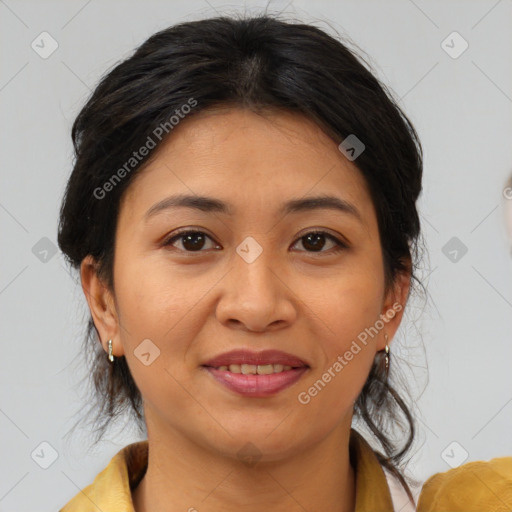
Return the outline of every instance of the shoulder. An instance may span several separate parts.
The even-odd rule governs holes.
[[[456,468],[431,476],[423,485],[418,502],[417,512],[453,512],[458,511],[473,512],[491,511],[495,512],[512,510],[512,457],[493,458],[488,461],[480,461],[470,462]]]
[[[131,489],[136,486],[146,469],[148,458],[148,440],[133,443],[123,448],[114,455],[106,467],[97,475],[92,483],[78,492],[59,512],[82,512],[91,510],[92,505],[94,510],[101,510],[107,512],[125,512],[132,509],[132,502]]]

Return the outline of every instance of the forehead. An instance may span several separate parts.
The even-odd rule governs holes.
[[[357,167],[343,156],[334,142],[314,122],[299,114],[283,111],[268,111],[261,115],[246,109],[219,108],[201,112],[180,121],[161,145],[147,166],[140,171],[126,192],[123,202],[132,217],[142,217],[155,202],[176,193],[218,197],[233,205],[232,214],[241,214],[243,209],[251,207],[257,211],[275,204],[276,208],[286,199],[314,195],[334,195],[357,204],[363,216],[372,215],[373,209],[365,181]]]

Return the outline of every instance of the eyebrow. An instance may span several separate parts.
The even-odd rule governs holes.
[[[146,213],[144,217],[146,222],[152,217],[165,210],[176,208],[188,208],[210,213],[210,212],[230,215],[234,214],[232,205],[215,198],[203,196],[179,194],[167,197],[152,206]],[[352,216],[363,223],[362,216],[356,207],[351,203],[335,196],[326,195],[322,195],[290,200],[282,205],[277,213],[281,215],[323,209],[335,210]]]

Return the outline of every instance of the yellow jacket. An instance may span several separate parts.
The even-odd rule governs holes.
[[[418,501],[417,512],[512,512],[512,456],[485,462],[473,462],[452,470],[434,475],[424,485]],[[94,482],[75,495],[59,512],[134,512],[131,493],[143,477],[147,469],[148,453],[148,441],[140,441],[126,446],[115,455],[105,469],[96,476]],[[373,450],[363,437],[352,428],[349,445],[351,462],[354,468],[356,489],[355,512],[394,512],[393,503],[386,475]]]
[[[141,441],[126,446],[115,455],[105,469],[97,475],[93,483],[81,491],[58,512],[134,512],[131,490],[135,488],[143,477],[147,468],[148,454],[148,441]],[[356,501],[355,512],[393,512],[392,501],[385,474],[369,444],[355,430],[351,430],[350,443],[350,453],[351,461],[354,465],[356,488]]]
[[[418,500],[417,512],[508,512],[512,511],[512,457],[493,458],[489,461],[481,461],[469,462],[461,466],[442,473],[438,473],[429,478],[424,484]]]

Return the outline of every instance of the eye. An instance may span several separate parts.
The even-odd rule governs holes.
[[[307,252],[319,252],[324,253],[330,251],[322,251],[325,245],[323,239],[327,239],[334,243],[333,253],[337,253],[349,247],[346,244],[334,236],[327,232],[319,230],[314,230],[316,231],[311,231],[301,236],[297,241],[302,241],[304,247],[309,247],[311,250]]]
[[[181,242],[183,248],[178,248],[185,252],[204,252],[200,250],[203,249],[207,240],[213,241],[211,237],[202,231],[196,230],[184,229],[173,234],[174,235],[162,243],[163,246],[174,246],[177,241]],[[332,252],[336,253],[348,248],[346,244],[326,231],[316,230],[307,233],[301,236],[294,245],[301,241],[308,252],[319,252],[324,253],[330,251],[323,251],[325,244],[325,239],[330,240],[334,245]]]
[[[201,252],[201,250],[204,246],[206,239],[213,240],[207,234],[201,231],[196,230],[185,229],[176,233],[169,239],[163,243],[163,246],[169,246],[174,245],[175,241],[180,240],[184,248],[185,252]]]

